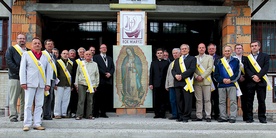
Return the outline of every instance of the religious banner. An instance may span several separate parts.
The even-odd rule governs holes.
[[[152,50],[151,46],[113,46],[113,57],[115,65],[116,71],[114,77],[114,108],[152,108],[152,92],[148,86],[150,64],[152,60]]]
[[[145,30],[145,13],[144,11],[134,12],[124,11],[120,11],[120,44],[123,45],[145,45],[145,35],[146,37]]]

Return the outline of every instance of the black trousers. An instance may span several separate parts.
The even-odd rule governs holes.
[[[48,96],[44,96],[44,100],[43,111],[43,117],[48,118],[52,118],[53,110],[54,104],[53,106],[54,96],[54,92],[55,80],[51,80],[51,84],[49,92],[49,95]]]
[[[218,89],[217,86],[215,90],[211,92],[211,97],[212,111],[213,116],[216,120],[219,116],[219,98]]]
[[[153,104],[155,116],[158,116],[165,117],[166,108],[166,104],[167,102],[166,98],[169,98],[166,95],[166,93],[168,93],[164,87],[155,87],[153,90]]]
[[[68,108],[68,112],[71,113],[72,113],[76,114],[78,101],[78,94],[76,90],[76,88],[74,88],[71,92],[70,100]]]
[[[248,120],[248,109],[247,105],[248,99],[248,93],[246,85],[246,82],[239,82],[239,85],[242,92],[241,101],[241,106],[243,113],[243,119],[244,121]]]
[[[109,84],[100,84],[96,91],[94,95],[94,105],[93,116],[106,115],[106,111],[113,108],[113,85]]]
[[[262,121],[265,121],[266,119],[266,106],[265,102],[266,96],[266,87],[261,87],[256,85],[254,86],[246,88],[248,89],[248,100],[247,104],[248,108],[248,118],[249,120],[253,120],[253,107],[255,92],[257,93],[258,107],[258,119]]]
[[[192,105],[193,93],[191,93],[183,89],[183,87],[177,87],[175,88],[176,94],[176,98],[178,111],[179,117],[183,119],[183,120],[187,120],[190,119],[191,114],[192,110]]]

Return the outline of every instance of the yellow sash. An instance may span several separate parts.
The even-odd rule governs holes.
[[[185,79],[186,85],[184,88],[186,91],[190,91],[191,94],[194,90],[192,83],[193,85],[193,78],[192,81],[189,77]],[[183,54],[179,59],[179,65],[182,73],[186,71],[186,67],[184,62],[183,59]]]
[[[56,66],[54,62],[51,57],[47,51],[42,51],[43,54],[47,57],[48,61],[50,64],[52,68],[53,69],[56,76],[57,78],[57,71]]]
[[[68,58],[68,63],[72,65],[70,66],[73,66],[73,62]]]
[[[229,76],[232,77],[234,75],[233,72],[233,71],[228,63],[224,57],[220,59],[222,60],[221,61]],[[235,85],[237,89],[237,96],[241,96],[242,94],[238,83],[236,82],[234,82]]]
[[[198,59],[197,57],[197,66],[196,66],[200,73],[202,74],[206,71],[202,65],[201,65],[199,60]],[[211,91],[214,91],[215,89],[215,87],[210,76],[210,74],[207,78],[208,81],[211,82]]]
[[[46,79],[44,70],[43,70],[41,65],[38,65],[38,63],[39,63],[37,59],[31,51],[28,51],[28,53],[37,67],[38,68],[41,75],[43,79],[45,86],[46,84]],[[50,95],[48,94],[50,93],[45,91],[44,94],[46,96]]]
[[[76,62],[78,65],[80,64],[81,60],[79,59],[77,59]]]
[[[257,62],[252,55],[253,54],[249,54],[248,57],[249,60],[251,64],[258,73],[260,72],[261,68]],[[267,75],[264,75],[263,78],[266,82],[267,84],[267,88],[268,90],[272,90],[272,85],[270,81],[269,80]]]
[[[17,44],[13,46],[19,54],[21,57],[23,53],[23,52],[22,48]]]
[[[92,82],[88,74],[88,72],[85,65],[84,61],[80,61],[82,62],[79,62],[79,64],[81,68],[85,78],[86,82],[88,86],[88,89],[90,93],[94,93],[93,85],[91,84]]]
[[[60,58],[59,60],[56,61],[60,64],[60,65],[62,69],[66,76],[67,80],[70,86],[71,84],[71,76],[64,63]],[[69,58],[68,61],[69,63]]]

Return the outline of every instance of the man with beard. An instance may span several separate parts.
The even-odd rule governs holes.
[[[20,121],[23,121],[24,119],[24,88],[23,90],[20,86],[19,75],[19,71],[22,53],[23,54],[26,50],[27,52],[25,36],[23,34],[19,34],[17,37],[17,44],[13,46],[10,46],[6,52],[5,59],[6,57],[6,61],[9,71],[8,69],[9,79],[9,83],[10,95],[9,100],[10,98],[9,108],[10,114],[9,118],[11,122],[18,122],[17,117],[18,119],[17,104],[18,99],[20,96]]]

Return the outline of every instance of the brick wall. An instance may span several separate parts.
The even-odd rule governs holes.
[[[3,70],[0,70],[0,89],[1,87],[0,92],[0,109],[4,109],[6,102],[6,98],[8,90],[8,72]]]
[[[12,41],[12,45],[16,44],[16,41],[17,35],[21,33],[22,34],[26,35],[26,45],[29,49],[31,45],[32,38],[36,37],[40,37],[41,39],[42,33],[40,16],[37,12],[33,11],[27,11],[26,12],[25,7],[32,6],[32,4],[36,3],[36,0],[30,0],[26,1],[22,0],[22,1],[16,1],[12,7],[12,35],[11,37]]]
[[[234,47],[234,45],[238,43],[243,44],[244,48],[244,53],[246,54],[250,53],[251,32],[251,8],[247,5],[235,5],[235,3],[233,7],[232,5],[232,11],[224,17],[222,25],[222,46],[227,45]]]

